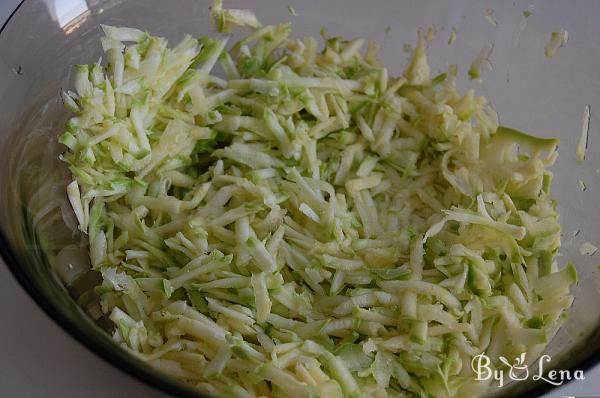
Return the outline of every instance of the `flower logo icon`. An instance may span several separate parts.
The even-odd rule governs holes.
[[[511,380],[518,381],[527,379],[529,377],[529,373],[528,366],[525,362],[526,358],[526,354],[524,351],[521,355],[515,358],[514,364],[510,363],[505,357],[501,356],[500,355],[499,360],[509,368],[509,377]]]

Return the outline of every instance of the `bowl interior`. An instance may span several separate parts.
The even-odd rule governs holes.
[[[560,138],[559,158],[554,168],[554,194],[558,202],[563,230],[563,248],[559,263],[575,262],[581,281],[574,289],[575,301],[565,325],[546,350],[557,369],[584,368],[598,361],[600,344],[599,321],[600,283],[597,257],[580,255],[579,248],[583,242],[600,243],[600,216],[596,200],[600,195],[600,141],[595,133],[600,122],[594,107],[600,103],[600,44],[597,40],[600,30],[595,17],[600,14],[600,3],[592,0],[569,3],[561,1],[534,1],[532,15],[527,18],[522,13],[529,4],[468,0],[407,2],[394,0],[334,1],[304,0],[293,5],[299,16],[289,15],[287,2],[256,0],[252,2],[230,1],[227,6],[252,8],[264,23],[274,23],[286,20],[293,21],[294,37],[316,34],[323,25],[329,33],[349,37],[362,37],[381,43],[381,59],[395,75],[401,72],[407,60],[405,44],[415,43],[417,28],[434,26],[438,34],[430,47],[430,62],[435,73],[452,64],[458,64],[461,89],[473,88],[492,102],[503,124],[540,136]],[[101,56],[99,24],[121,25],[141,28],[176,42],[186,33],[201,35],[213,32],[208,15],[209,1],[177,0],[166,3],[160,0],[26,0],[2,30],[0,38],[0,125],[0,225],[2,255],[20,281],[44,309],[75,336],[103,356],[132,373],[170,391],[183,395],[197,394],[182,385],[163,377],[119,349],[101,329],[108,326],[90,289],[98,277],[89,268],[78,238],[64,224],[63,215],[73,223],[64,189],[68,172],[57,158],[62,150],[56,139],[68,115],[60,100],[59,92],[72,86],[72,65],[80,63],[91,63]],[[486,43],[493,43],[489,70],[484,70],[482,83],[468,81],[465,70]],[[586,105],[591,105],[590,131],[586,161],[577,164],[575,151],[581,130],[581,117]],[[551,59],[544,58],[544,49],[552,31],[568,29],[570,41]],[[531,381],[512,386],[502,394],[512,395],[551,386]],[[77,267],[65,267],[61,250],[68,245],[72,258],[79,250],[81,261]],[[496,27],[484,18],[485,9],[493,9]],[[446,43],[452,28],[456,30],[457,40],[451,47]]]

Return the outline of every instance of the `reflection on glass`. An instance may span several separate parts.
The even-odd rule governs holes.
[[[90,13],[88,6],[85,0],[45,0],[46,4],[53,19],[65,33],[67,35],[68,35],[80,27],[82,22],[86,20]]]

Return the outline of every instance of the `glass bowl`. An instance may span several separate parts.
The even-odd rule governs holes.
[[[558,161],[554,167],[554,195],[558,201],[563,231],[563,249],[559,262],[574,261],[581,279],[573,291],[575,301],[564,326],[545,351],[553,358],[546,369],[587,370],[600,360],[600,284],[596,257],[580,255],[579,248],[583,242],[600,242],[600,216],[596,198],[600,197],[600,142],[596,126],[600,125],[596,106],[600,105],[600,34],[600,3],[594,0],[566,2],[558,0],[531,3],[464,0],[445,1],[347,0],[304,0],[291,3],[272,0],[228,1],[227,6],[252,8],[262,21],[269,24],[292,19],[295,37],[314,35],[324,26],[335,35],[366,38],[381,43],[381,57],[392,73],[398,74],[406,64],[405,44],[415,43],[417,27],[435,26],[438,33],[429,50],[433,72],[458,64],[461,89],[472,87],[489,99],[500,115],[501,123],[533,134],[561,139]],[[99,24],[134,26],[176,41],[186,33],[200,35],[213,33],[208,14],[209,1],[187,0],[27,0],[21,3],[0,32],[0,183],[0,253],[27,293],[64,329],[104,359],[152,385],[179,396],[201,396],[198,392],[158,373],[117,346],[105,331],[110,325],[101,312],[92,289],[99,277],[89,269],[85,255],[63,220],[74,223],[65,193],[68,171],[57,159],[62,149],[56,139],[68,115],[61,102],[59,92],[72,86],[73,64],[94,62],[101,54]],[[552,384],[531,380],[512,384],[498,393],[503,396],[536,396],[552,388]],[[481,84],[466,80],[466,71],[482,47],[491,42],[490,70],[484,70]],[[581,130],[581,115],[588,104],[591,108],[590,131],[586,162],[577,164],[575,151]],[[552,31],[567,29],[570,41],[550,60],[543,55]],[[452,29],[456,30],[457,41],[451,47],[446,43]],[[497,26],[483,16],[491,9]],[[292,4],[299,16],[289,15],[288,6]],[[523,13],[526,8],[533,13],[527,18]]]

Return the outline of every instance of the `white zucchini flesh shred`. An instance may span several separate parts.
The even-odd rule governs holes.
[[[562,47],[567,43],[568,39],[568,31],[562,29],[556,32],[552,32],[550,39],[547,45],[546,45],[544,53],[547,58],[553,58],[557,50]]]
[[[585,160],[586,156],[586,152],[588,144],[589,129],[590,117],[590,105],[586,105],[582,114],[581,121],[581,132],[576,149],[577,162],[581,163]]]
[[[320,50],[315,38],[292,39],[290,23],[264,27],[250,10],[226,10],[218,0],[211,10],[221,32],[243,25],[252,32],[229,48],[228,38],[186,37],[173,48],[163,39],[133,28],[103,26],[107,71],[98,63],[76,67],[75,91],[63,93],[64,104],[74,113],[59,140],[69,149],[63,156],[73,176],[66,192],[82,232],[87,233],[91,263],[104,280],[97,288],[103,310],[115,324],[113,339],[153,366],[210,394],[247,397],[472,396],[484,393],[487,383],[476,381],[470,367],[471,357],[484,351],[499,368],[498,358],[540,353],[559,328],[572,301],[568,288],[578,280],[572,264],[560,269],[555,259],[560,247],[560,224],[550,190],[558,140],[537,138],[497,124],[497,116],[483,97],[456,89],[456,69],[431,77],[423,31],[404,74],[393,78],[378,61],[373,44],[363,50],[364,41],[329,36]],[[489,56],[490,46],[483,49],[470,77],[479,78],[480,65]]]

